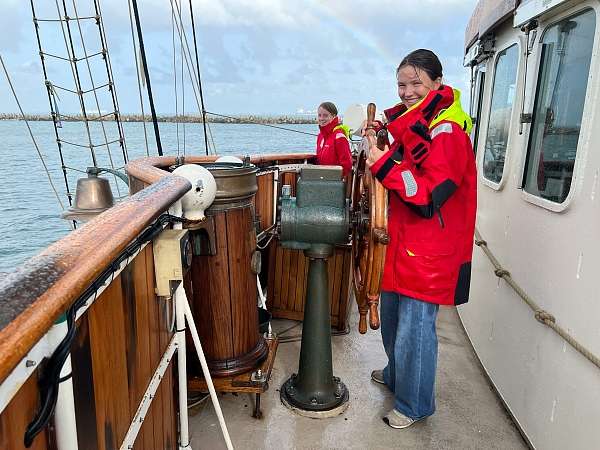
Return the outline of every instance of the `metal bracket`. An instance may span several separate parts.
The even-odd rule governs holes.
[[[520,123],[532,123],[533,117],[532,113],[521,113],[520,116]]]
[[[263,383],[267,381],[267,378],[265,373],[260,369],[258,369],[251,374],[251,381],[254,382],[259,383]]]
[[[207,216],[206,220],[196,225],[192,228],[189,228],[192,234],[193,248],[193,256],[212,256],[217,255],[217,241],[215,220],[213,216]]]

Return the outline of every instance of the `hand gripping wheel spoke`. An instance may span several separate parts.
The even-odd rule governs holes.
[[[375,132],[372,126],[375,113],[375,105],[370,103],[367,110],[367,126],[366,135],[361,143],[358,157],[355,163],[352,188],[352,203],[351,208],[353,220],[352,241],[353,287],[360,315],[359,326],[359,333],[364,334],[367,330],[367,314],[369,318],[369,324],[372,329],[378,329],[380,325],[378,309],[380,289],[385,259],[386,247],[389,241],[387,230],[387,212],[388,196],[387,191],[379,181],[374,177],[366,166],[370,148],[377,145],[382,150],[384,144],[378,144]]]

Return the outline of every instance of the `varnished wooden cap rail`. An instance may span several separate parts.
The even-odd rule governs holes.
[[[137,160],[127,165],[127,173],[150,186],[120,203],[27,261],[19,269],[0,280],[0,384],[19,362],[43,336],[57,319],[90,285],[125,248],[134,239],[150,224],[188,191],[190,183],[181,177],[173,176],[163,169],[176,163],[176,157],[156,157]],[[264,165],[281,161],[301,161],[312,158],[315,154],[276,154],[251,157],[251,162],[258,165]],[[186,157],[186,163],[212,162],[216,157]]]
[[[35,343],[39,341],[57,319],[90,285],[125,248],[134,239],[162,213],[187,192],[191,186],[187,180],[161,171],[165,175],[156,177],[152,185],[120,203],[27,261],[15,272],[8,275],[0,281],[0,383],[4,380]]]
[[[164,156],[162,157],[150,157],[137,160],[128,164],[126,169],[128,174],[132,177],[146,183],[153,183],[168,173],[164,169],[177,163],[179,158],[172,156]],[[281,161],[294,161],[300,163],[315,157],[315,154],[303,153],[295,153],[291,154],[279,154],[257,155],[250,155],[250,163],[260,166],[275,164]],[[185,156],[185,163],[205,163],[214,162],[218,156]],[[240,159],[244,156],[238,156]]]

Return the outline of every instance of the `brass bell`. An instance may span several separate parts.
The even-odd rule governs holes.
[[[91,219],[114,205],[114,200],[110,186],[109,181],[104,178],[98,177],[98,171],[93,168],[88,168],[87,177],[78,179],[73,206],[61,214],[61,217],[67,220],[75,220],[83,222]]]

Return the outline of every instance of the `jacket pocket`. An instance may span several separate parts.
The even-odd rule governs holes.
[[[444,297],[454,292],[456,281],[456,245],[452,242],[419,241],[406,243],[400,247],[400,256],[396,261],[396,273],[402,274],[399,278],[403,280],[404,287],[411,290],[425,293],[432,296]]]
[[[455,246],[454,242],[445,241],[441,242],[437,242],[432,240],[433,241],[427,241],[409,242],[405,244],[405,251],[408,256],[414,256],[434,258],[453,255],[455,251]]]

